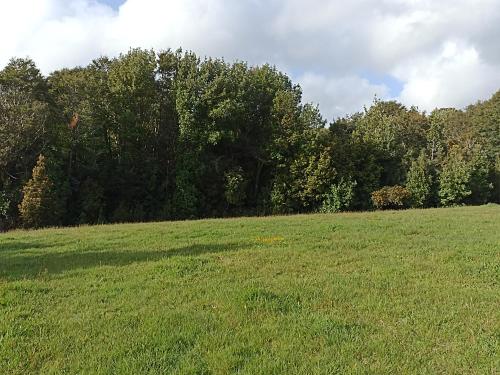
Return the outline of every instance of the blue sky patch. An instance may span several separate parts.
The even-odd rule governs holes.
[[[119,6],[125,2],[125,0],[98,0],[99,2],[110,6],[114,9],[117,10]]]
[[[387,74],[383,74],[370,71],[366,71],[368,72],[363,72],[362,77],[368,80],[371,84],[382,85],[386,85],[389,89],[389,96],[394,98],[399,96],[402,91],[405,83],[401,81],[391,75]]]

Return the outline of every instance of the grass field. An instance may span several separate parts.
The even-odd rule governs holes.
[[[225,374],[229,373],[262,374],[403,373],[496,374],[500,373],[500,206],[342,214],[117,225],[0,233],[0,374],[78,374]]]

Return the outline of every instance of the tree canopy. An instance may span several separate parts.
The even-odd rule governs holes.
[[[301,88],[271,65],[250,66],[243,62],[228,63],[221,59],[201,59],[191,52],[134,49],[115,58],[101,57],[87,66],[63,69],[44,77],[30,59],[13,59],[0,73],[0,228],[62,224],[73,225],[85,223],[142,221],[223,216],[373,209],[373,193],[403,191],[411,195],[405,202],[414,207],[500,202],[500,90],[489,100],[461,109],[437,109],[428,114],[393,101],[375,100],[371,107],[328,124],[315,105],[302,102]]]

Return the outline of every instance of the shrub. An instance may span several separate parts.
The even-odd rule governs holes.
[[[225,195],[226,201],[230,204],[238,206],[243,204],[246,198],[246,189],[247,183],[243,175],[243,170],[239,167],[225,173]]]
[[[270,193],[270,200],[271,212],[274,214],[288,214],[293,212],[293,208],[289,198],[288,190],[289,186],[283,181],[276,179],[273,184]]]
[[[329,193],[325,194],[324,200],[320,209],[320,212],[325,213],[333,213],[348,210],[351,206],[353,201],[354,195],[354,189],[357,184],[356,182],[349,179],[345,180],[342,178],[339,183],[331,186]]]
[[[375,191],[371,194],[372,201],[374,206],[378,209],[395,209],[408,207],[408,205],[411,195],[409,191],[404,187],[397,185],[393,186],[388,186],[384,187],[379,190]]]

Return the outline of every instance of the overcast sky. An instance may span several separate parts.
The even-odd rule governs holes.
[[[116,55],[133,47],[162,49],[182,47],[203,56],[222,57],[229,61],[244,60],[254,64],[271,63],[287,73],[303,87],[304,100],[319,103],[322,113],[329,119],[357,111],[370,104],[374,95],[386,99],[396,99],[408,105],[416,105],[423,110],[431,110],[435,107],[460,107],[488,97],[500,88],[500,0],[183,0],[0,0],[0,67],[4,66],[12,56],[33,58],[44,73],[63,67],[88,64],[92,59],[101,55]]]

